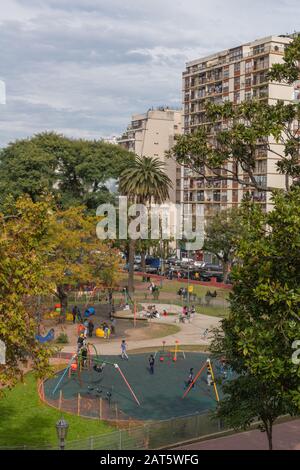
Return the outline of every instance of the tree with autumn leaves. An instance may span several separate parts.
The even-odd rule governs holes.
[[[50,374],[49,359],[53,351],[51,347],[37,342],[35,338],[38,324],[36,298],[43,294],[56,293],[62,303],[64,316],[67,305],[66,285],[76,285],[77,283],[92,282],[105,289],[114,287],[117,282],[119,259],[118,253],[96,238],[96,218],[86,214],[84,208],[78,207],[63,211],[54,209],[50,201],[44,200],[36,202],[25,196],[14,202],[9,202],[4,213],[0,213],[0,253],[1,257],[0,272],[0,338],[6,346],[6,364],[0,366],[0,385],[13,386],[22,375],[25,365],[29,362],[40,377]]]

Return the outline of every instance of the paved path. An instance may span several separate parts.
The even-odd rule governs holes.
[[[168,344],[174,344],[175,340],[179,340],[181,344],[188,345],[193,345],[197,344],[208,345],[210,344],[210,337],[203,337],[204,330],[218,326],[221,318],[208,316],[200,314],[196,314],[194,318],[190,322],[177,324],[178,320],[176,316],[161,317],[160,319],[151,320],[152,323],[157,324],[175,324],[180,327],[180,332],[161,338],[143,339],[139,340],[136,336],[138,336],[139,330],[132,329],[128,331],[127,341],[128,345],[128,351],[135,349],[154,347],[158,347],[162,345],[163,339]],[[92,341],[102,354],[116,355],[120,353],[120,338],[106,340],[93,337]],[[76,343],[76,328],[72,325],[68,325],[68,336],[72,340],[71,344],[64,347],[63,352],[74,352],[74,348]]]
[[[240,433],[229,436],[181,446],[175,449],[186,450],[267,450],[268,446],[266,434],[256,430]],[[274,426],[273,446],[274,450],[300,450],[300,419],[279,424]]]

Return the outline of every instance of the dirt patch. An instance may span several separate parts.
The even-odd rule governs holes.
[[[128,336],[128,340],[143,340],[159,338],[171,335],[177,334],[180,330],[179,326],[173,325],[162,325],[155,323],[148,323],[148,325],[141,329],[134,329],[126,330],[126,335]]]

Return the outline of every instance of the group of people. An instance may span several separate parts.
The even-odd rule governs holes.
[[[187,390],[192,384],[192,388],[194,388],[195,382],[194,368],[190,368],[188,378],[185,385]],[[209,388],[214,383],[213,380],[211,372],[209,368],[207,368],[207,372],[206,381]]]
[[[195,316],[196,310],[194,305],[190,306],[192,307],[184,306],[183,307],[182,312],[179,316],[179,322],[184,323],[188,320],[189,321]]]
[[[161,315],[166,318],[168,314],[166,309],[163,309],[162,313],[160,314],[156,306],[157,305],[148,305],[146,310],[141,313],[142,316],[146,316],[147,318],[154,319],[154,318],[159,319]]]

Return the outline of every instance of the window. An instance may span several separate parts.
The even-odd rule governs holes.
[[[229,53],[229,61],[236,61],[242,58],[243,54],[242,46],[237,48],[231,49]]]
[[[240,88],[240,77],[236,77],[234,80],[234,88],[235,90]]]
[[[252,61],[246,61],[245,66],[245,68],[246,74],[250,72],[252,68]]]
[[[250,77],[246,77],[245,80],[245,87],[251,87],[251,75]]]
[[[234,64],[234,72],[236,73],[240,72],[240,64],[241,66],[240,62],[238,62]]]
[[[253,55],[256,55],[264,52],[265,50],[265,44],[263,44],[253,47]]]
[[[239,92],[235,92],[234,95],[234,101],[235,103],[239,103],[240,101],[240,94]]]
[[[229,67],[227,66],[228,67],[224,67],[223,72],[223,78],[228,78],[229,76]]]

